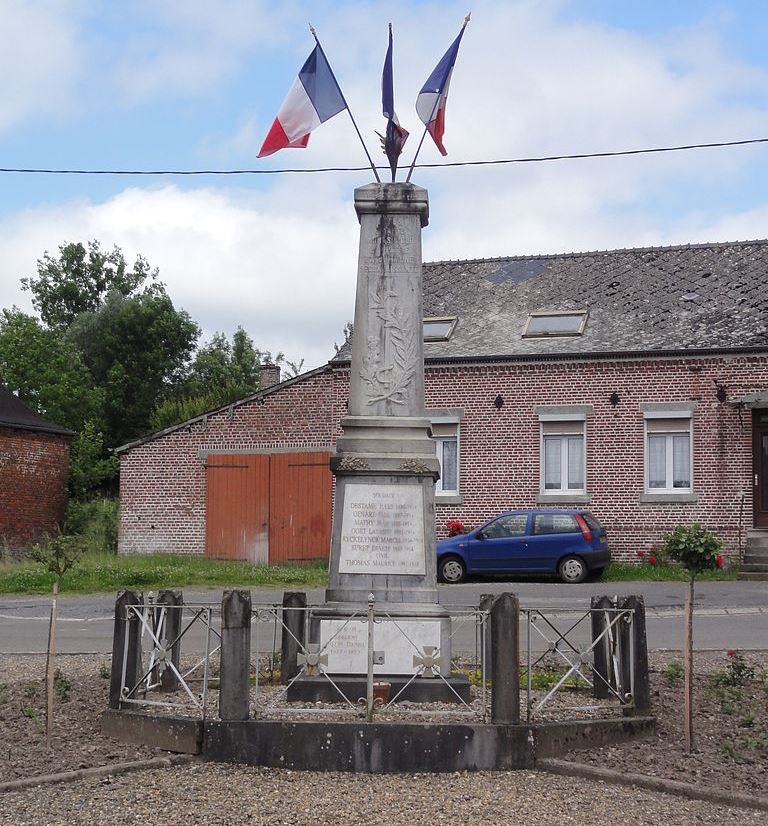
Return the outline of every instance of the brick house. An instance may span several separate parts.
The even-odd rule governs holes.
[[[69,446],[74,433],[41,417],[0,384],[0,548],[13,554],[19,553],[35,541],[58,530],[63,520],[67,501],[67,482],[69,470]]]
[[[757,241],[424,264],[425,397],[443,474],[437,488],[437,529],[442,536],[448,517],[472,526],[505,509],[538,505],[586,505],[607,527],[615,557],[634,559],[636,549],[648,549],[676,524],[698,521],[722,535],[729,555],[740,554],[751,531],[768,526],[768,241]],[[327,556],[333,483],[327,466],[345,409],[349,372],[349,349],[347,344],[327,365],[174,427],[119,448],[121,512],[119,548],[121,553],[180,552],[274,561]]]

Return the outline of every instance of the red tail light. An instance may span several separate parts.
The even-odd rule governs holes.
[[[586,542],[591,543],[593,540],[593,536],[592,532],[587,524],[585,520],[580,514],[576,514],[575,518],[583,536]]]

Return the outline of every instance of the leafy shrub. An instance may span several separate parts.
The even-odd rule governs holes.
[[[692,579],[699,574],[708,570],[723,568],[723,558],[721,554],[722,544],[715,534],[704,529],[698,523],[694,523],[690,526],[678,525],[673,532],[666,535],[659,549],[664,556],[681,564],[687,569]]]
[[[44,542],[33,546],[30,552],[31,559],[44,565],[49,572],[58,580],[78,562],[85,550],[82,539],[78,536],[59,535],[48,539]]]
[[[118,503],[116,499],[103,498],[79,502],[74,500],[70,502],[65,523],[65,534],[81,536],[88,554],[117,554],[117,535]]]
[[[53,682],[55,694],[60,703],[68,702],[71,688],[71,682],[68,678],[64,676],[60,669],[56,669],[54,673]]]
[[[665,678],[668,685],[673,685],[680,682],[684,677],[685,672],[683,663],[678,660],[672,660],[667,666],[665,672]]]

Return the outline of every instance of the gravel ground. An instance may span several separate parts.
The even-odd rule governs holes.
[[[442,775],[360,775],[307,773],[197,762],[191,765],[45,786],[1,795],[0,824],[137,823],[156,817],[169,824],[278,823],[465,823],[475,820],[491,824],[612,824],[619,819],[640,824],[768,824],[768,815],[651,792],[534,772],[488,772]],[[752,679],[735,693],[712,692],[712,675],[723,670],[729,661],[724,654],[697,656],[696,728],[700,750],[691,757],[685,756],[681,744],[682,682],[674,679],[673,655],[652,655],[653,712],[659,716],[659,732],[652,738],[611,748],[571,753],[570,759],[616,769],[768,796],[768,693],[763,679]],[[66,703],[57,700],[52,750],[44,748],[44,657],[4,657],[0,664],[0,780],[158,756],[157,750],[118,743],[99,734],[99,718],[106,705],[108,681],[102,674],[107,663],[95,657],[59,657],[57,663],[70,686]],[[747,664],[758,672],[768,665],[767,655],[749,654]]]
[[[100,824],[156,822],[167,824],[358,824],[366,822],[377,824],[508,824],[616,826],[617,821],[644,826],[690,826],[694,823],[733,826],[768,824],[768,814],[744,811],[677,797],[528,771],[437,775],[350,775],[305,773],[200,763],[189,766],[46,787],[3,795],[0,824]]]

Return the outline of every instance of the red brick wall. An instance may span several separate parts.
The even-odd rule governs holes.
[[[716,401],[717,383],[726,387],[730,399],[768,386],[768,357],[709,358],[485,364],[427,368],[425,384],[428,408],[464,408],[460,445],[460,486],[463,504],[437,506],[437,535],[445,536],[445,520],[456,517],[470,527],[507,508],[534,506],[539,492],[539,420],[533,409],[540,405],[593,405],[587,420],[586,466],[589,509],[606,525],[615,556],[634,560],[637,548],[647,549],[677,523],[697,521],[721,534],[732,554],[751,523],[751,413]],[[121,501],[120,552],[204,553],[205,451],[330,447],[334,444],[345,409],[349,370],[316,374],[265,397],[263,403],[253,401],[127,451],[121,458]],[[692,402],[699,403],[693,418],[694,448],[693,481],[696,504],[641,504],[644,483],[643,414],[640,405],[649,402]],[[621,399],[614,409],[609,400],[614,391]],[[505,400],[500,410],[492,404],[498,394]]]
[[[69,442],[67,438],[46,433],[3,427],[0,431],[0,546],[14,552],[19,552],[47,533],[52,534],[58,529],[63,519],[67,500],[66,486],[69,467]]]
[[[224,410],[167,435],[133,448],[121,455],[120,484],[119,553],[180,553],[203,554],[205,549],[205,464],[207,452],[269,451],[293,448],[300,450],[323,449],[333,446],[343,409],[337,407],[334,377],[330,370],[267,395],[262,399]]]

